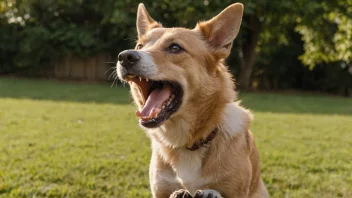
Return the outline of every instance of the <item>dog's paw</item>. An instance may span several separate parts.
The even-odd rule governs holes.
[[[214,190],[208,189],[204,190],[200,190],[196,191],[196,194],[195,192],[194,198],[223,198],[220,194],[220,193]]]
[[[171,194],[172,195],[168,198],[192,198],[192,196],[187,190],[181,189],[179,190],[178,190]]]

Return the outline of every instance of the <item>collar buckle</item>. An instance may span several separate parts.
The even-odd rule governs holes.
[[[207,142],[202,142],[202,146],[207,148],[211,147],[211,142],[209,141]]]

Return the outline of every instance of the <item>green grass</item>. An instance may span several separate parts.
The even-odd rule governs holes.
[[[126,88],[112,88],[107,84],[93,84],[89,85],[40,80],[30,80],[2,78],[0,82],[0,197],[114,197],[118,198],[151,197],[149,189],[148,172],[150,153],[149,140],[137,125],[134,110]],[[330,197],[352,197],[352,100],[347,98],[321,96],[305,94],[300,95],[240,93],[239,97],[243,105],[254,111],[255,119],[252,127],[260,153],[262,176],[272,197]]]

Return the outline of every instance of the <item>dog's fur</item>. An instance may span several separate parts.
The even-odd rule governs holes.
[[[216,197],[269,197],[268,193],[260,176],[258,152],[254,142],[252,134],[249,129],[253,117],[249,111],[240,106],[239,102],[233,102],[236,98],[236,94],[233,79],[223,61],[230,55],[233,40],[239,31],[243,13],[243,4],[236,3],[231,5],[211,20],[204,22],[199,22],[194,29],[176,28],[165,28],[151,18],[143,4],[139,4],[137,18],[138,43],[145,46],[138,51],[142,54],[141,62],[138,66],[138,72],[153,80],[166,80],[178,82],[184,91],[181,107],[167,120],[159,128],[145,129],[152,142],[152,156],[150,166],[150,182],[153,198],[168,198],[172,194],[177,197],[174,192],[180,189],[185,189],[191,194],[195,194],[198,189],[207,197],[210,191]],[[194,151],[187,150],[198,140],[204,139],[218,126],[218,131],[209,148],[203,147]],[[135,83],[130,83],[132,95],[139,109],[143,106],[143,99]],[[176,54],[169,54],[163,50],[173,42],[179,43],[186,51]]]

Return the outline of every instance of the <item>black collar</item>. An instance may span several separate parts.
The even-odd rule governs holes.
[[[194,151],[198,149],[203,146],[204,147],[209,148],[211,146],[211,142],[215,136],[218,130],[218,127],[216,127],[207,137],[205,140],[199,140],[195,142],[192,146],[193,147],[187,148],[187,149],[191,151]]]

